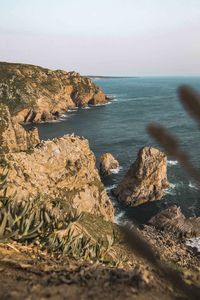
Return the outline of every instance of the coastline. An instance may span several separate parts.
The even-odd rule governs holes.
[[[126,272],[134,267],[134,271],[141,270],[138,275],[142,283],[148,286],[153,285],[153,289],[162,287],[162,283],[156,274],[154,268],[148,266],[144,260],[137,257],[121,236],[123,229],[125,215],[129,208],[119,210],[118,202],[116,197],[112,204],[106,192],[110,195],[111,187],[116,187],[127,170],[127,165],[120,162],[120,167],[116,170],[111,172],[111,176],[106,179],[100,178],[94,153],[90,150],[89,143],[97,144],[98,139],[85,140],[81,135],[67,134],[65,127],[70,131],[69,125],[64,118],[63,122],[58,120],[53,122],[31,123],[25,126],[39,126],[44,135],[46,127],[55,135],[53,139],[46,138],[45,141],[38,141],[35,135],[24,132],[18,123],[11,122],[5,126],[2,137],[5,145],[3,157],[8,163],[8,173],[2,168],[1,173],[7,175],[5,186],[8,186],[9,197],[16,197],[20,204],[22,192],[24,199],[31,203],[30,199],[34,198],[39,190],[41,197],[36,206],[39,219],[44,209],[47,214],[41,224],[49,224],[49,217],[54,227],[59,225],[53,220],[58,212],[62,226],[53,228],[59,235],[57,239],[52,242],[50,233],[46,240],[41,232],[37,232],[38,244],[37,253],[41,253],[40,242],[45,248],[46,258],[55,268],[60,269],[60,263],[56,264],[52,259],[58,256],[64,258],[65,246],[71,245],[68,253],[70,262],[80,257],[85,265],[90,259],[92,268],[97,261],[107,273],[106,265],[115,272],[119,270],[118,266]],[[139,233],[145,237],[163,263],[178,265],[183,269],[186,264],[191,273],[192,279],[195,283],[195,273],[193,269],[199,267],[199,259],[198,252],[192,251],[190,245],[186,245],[185,239],[178,237],[170,231],[161,230],[144,222],[140,224],[131,216],[133,224],[137,225]],[[75,115],[73,127],[75,123],[82,128],[88,124],[95,136],[99,129],[98,125],[103,121],[97,118],[99,114],[103,119],[107,110],[109,122],[114,108],[121,104],[114,99],[111,105],[102,104],[102,109],[98,109],[96,105],[86,108],[79,108],[72,112],[67,112],[63,115]],[[133,209],[138,212],[142,209],[150,211],[152,206],[161,205],[161,210],[165,201],[160,201]],[[59,138],[53,127],[57,124],[62,122],[64,134]],[[129,152],[131,160],[127,160],[128,167],[133,161],[137,151],[130,151],[130,143],[128,152],[121,154],[126,157]],[[170,159],[165,162],[169,169],[180,168],[177,162]],[[23,242],[12,244],[17,249],[23,249]],[[88,253],[82,248],[77,247],[79,243],[87,245]],[[7,110],[8,118],[3,114],[0,122],[11,119]],[[112,122],[103,127],[109,131],[112,127]],[[99,151],[105,151],[105,143]],[[107,147],[114,144],[110,137],[110,142]],[[61,136],[60,128],[58,125],[57,130]],[[117,213],[114,221],[114,208]],[[30,244],[30,253],[32,253],[32,244]],[[13,177],[18,184],[16,188]],[[130,273],[122,273],[122,277]],[[9,143],[11,137],[15,140]],[[69,216],[63,220],[63,215]],[[103,135],[103,142],[107,136]],[[68,239],[71,233],[73,238]],[[74,237],[76,244],[72,243]],[[91,127],[90,116],[93,124]],[[35,264],[39,268],[36,259]],[[20,238],[16,235],[15,240]],[[82,268],[81,264],[76,266]],[[81,214],[77,213],[81,209]],[[169,243],[174,247],[169,247]],[[103,240],[99,241],[100,236]],[[184,272],[181,268],[183,277]]]

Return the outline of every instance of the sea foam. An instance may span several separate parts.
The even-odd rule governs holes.
[[[119,225],[123,223],[124,223],[123,218],[125,214],[126,213],[122,211],[120,212],[117,214],[116,214],[114,222]]]
[[[188,185],[191,189],[193,189],[198,190],[198,186],[194,183],[190,181]]]
[[[118,174],[123,168],[121,166],[115,169],[110,169],[110,172],[113,174]]]
[[[200,237],[196,237],[198,238],[193,238],[189,239],[186,241],[186,245],[193,248],[196,248],[199,253],[200,251]]]
[[[168,160],[167,162],[168,166],[174,166],[178,164],[178,161],[176,160]]]
[[[115,188],[116,186],[117,188],[117,184],[113,184],[113,185],[106,187],[106,191],[108,191],[108,192]]]
[[[170,187],[165,190],[166,194],[173,195],[173,196],[176,195],[176,191],[175,190],[177,186],[177,184],[170,183],[169,186]]]

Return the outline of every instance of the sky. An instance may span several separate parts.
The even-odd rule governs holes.
[[[27,63],[39,65],[54,69],[74,70],[86,75],[146,76],[177,76],[200,75],[200,0],[76,0],[0,0],[0,61]]]

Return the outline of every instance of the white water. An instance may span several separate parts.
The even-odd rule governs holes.
[[[198,238],[193,238],[189,239],[186,241],[186,245],[192,247],[192,248],[196,248],[199,253],[200,251],[200,237],[196,237]]]
[[[174,166],[178,164],[178,161],[176,160],[168,160],[167,162],[168,166]]]
[[[115,169],[110,169],[110,172],[113,174],[118,174],[123,168],[121,166]]]

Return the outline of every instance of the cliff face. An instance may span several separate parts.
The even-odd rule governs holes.
[[[7,108],[1,104],[0,115],[0,119],[2,124],[0,138],[1,142],[0,153],[0,174],[3,175],[7,174],[4,184],[5,188],[1,188],[0,192],[0,196],[5,195],[13,200],[20,201],[27,201],[31,199],[40,197],[56,204],[57,200],[61,199],[69,206],[69,210],[73,208],[100,216],[107,220],[113,221],[114,217],[113,208],[102,183],[95,165],[95,157],[89,147],[88,141],[79,137],[67,135],[61,138],[39,143],[37,131],[28,133],[18,124],[13,125]]]
[[[6,63],[1,62],[0,65],[0,103],[6,104],[9,108],[11,115],[15,117],[18,122],[38,122],[56,119],[60,113],[67,111],[69,108],[80,107],[84,107],[89,104],[93,105],[106,103],[107,101],[106,97],[102,90],[92,82],[89,78],[81,76],[75,72],[67,72],[59,70],[54,71],[40,67],[31,65]]]
[[[8,107],[3,104],[0,103],[0,154],[6,153],[9,152],[15,152],[24,151],[28,150],[28,149],[36,146],[40,141],[38,132],[36,128],[32,129],[33,130],[25,131],[18,123],[11,119],[10,113]]]

